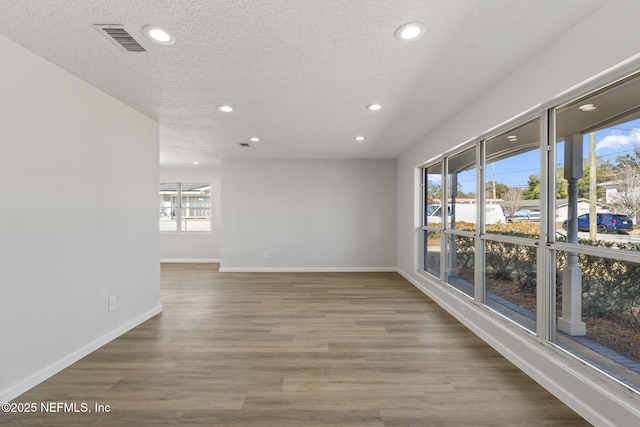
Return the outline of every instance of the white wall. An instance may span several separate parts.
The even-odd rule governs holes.
[[[211,182],[211,232],[183,233],[174,233],[168,232],[160,233],[160,258],[162,262],[218,262],[220,258],[221,195],[220,186],[220,169],[212,168],[195,167],[188,169],[160,168],[160,182]]]
[[[157,218],[158,124],[0,35],[0,195],[0,401],[11,399],[161,310],[160,297]],[[116,310],[108,312],[109,296],[116,296]]]
[[[314,271],[323,270],[343,271],[352,270],[386,270],[395,268],[395,212],[396,160],[276,160],[240,161],[222,160],[222,220],[221,271],[281,270]]]
[[[640,13],[640,2],[633,0],[612,0],[587,19],[540,52],[498,85],[483,95],[401,156],[398,161],[398,238],[397,265],[405,276],[515,364],[595,425],[638,425],[640,414],[640,402],[638,395],[610,381],[549,345],[511,325],[470,302],[465,298],[418,273],[419,218],[418,179],[416,166],[465,141],[486,131],[527,110],[561,97],[562,93],[578,85],[590,85],[603,79],[602,73],[611,74],[610,67],[616,67],[614,73],[620,75],[640,67],[637,55],[640,51],[640,30],[636,18]]]

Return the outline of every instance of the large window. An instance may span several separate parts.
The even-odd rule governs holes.
[[[640,199],[640,78],[630,78],[554,109],[556,122],[555,145],[556,196],[555,205],[555,257],[557,302],[556,307],[557,319],[555,341],[558,345],[633,386],[640,388],[640,259],[640,234],[636,230]]]
[[[159,194],[160,203],[159,212],[159,231],[184,232],[211,231],[211,183],[196,182],[194,183],[161,183]]]
[[[541,181],[540,176],[540,119],[535,119],[521,125],[517,126],[487,140],[485,145],[486,159],[485,189],[487,202],[500,204],[504,210],[506,223],[513,224],[520,224],[507,227],[493,226],[498,224],[487,220],[487,232],[512,235],[522,231],[524,235],[537,237],[539,233]]]
[[[442,238],[441,234],[443,218],[446,221],[448,214],[446,207],[443,214],[443,207],[441,202],[443,197],[442,176],[442,163],[437,163],[424,169],[423,172],[422,198],[424,207],[422,217],[423,247],[423,269],[434,276],[440,279],[441,263],[441,244]]]
[[[640,392],[640,218],[640,77],[633,76],[554,108],[540,110],[538,115],[468,144],[463,151],[444,153],[441,158],[423,168],[423,219],[420,232],[424,239],[424,272],[488,308],[503,318],[537,335],[538,339],[552,343]]]
[[[445,225],[446,241],[446,281],[452,286],[471,297],[475,296],[474,261],[475,255],[474,238],[476,234],[476,226],[478,219],[478,201],[476,196],[477,176],[476,165],[477,155],[475,146],[453,155],[447,158],[447,207],[449,215]]]
[[[505,219],[504,223],[496,222],[487,218],[484,246],[485,252],[485,275],[486,305],[531,331],[536,331],[537,285],[537,246],[540,230],[541,192],[540,165],[540,119],[534,119],[506,131],[485,141],[486,162],[485,187],[487,206],[493,203],[503,207]]]

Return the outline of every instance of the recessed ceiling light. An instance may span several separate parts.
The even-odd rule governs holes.
[[[146,26],[142,28],[143,33],[151,40],[157,43],[169,45],[175,43],[175,37],[168,31],[162,28],[154,26]]]
[[[357,141],[362,141],[366,138],[363,136],[356,136],[354,139]]]
[[[507,136],[507,139],[512,142],[513,142],[517,141],[518,137],[515,135],[509,135],[511,136]]]
[[[579,109],[583,111],[592,111],[596,109],[596,107],[592,104],[585,104],[579,107]]]
[[[200,163],[201,162],[193,161],[192,164],[195,165],[199,165]]]
[[[426,28],[424,24],[418,23],[408,23],[398,28],[395,33],[395,37],[399,40],[404,41],[411,41],[419,39],[425,32]]]
[[[250,141],[254,142],[258,142],[261,140],[257,137],[252,137],[251,136]]]
[[[232,112],[233,110],[234,109],[230,106],[226,105],[220,105],[216,108],[220,111],[225,112]]]
[[[370,111],[377,111],[381,109],[383,107],[379,104],[371,104],[366,106],[366,109]]]

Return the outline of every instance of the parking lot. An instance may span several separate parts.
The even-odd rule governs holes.
[[[636,234],[633,232],[630,234],[602,233],[597,233],[597,239],[599,240],[619,243],[621,242],[625,242],[637,244],[640,244],[640,234]],[[578,232],[579,239],[590,239],[590,234],[587,232]],[[561,228],[563,227],[558,227],[556,231],[561,235],[566,236],[566,231]]]

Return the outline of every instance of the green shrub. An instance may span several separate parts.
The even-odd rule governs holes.
[[[582,271],[583,313],[587,316],[613,320],[640,332],[640,264],[609,258],[597,257],[579,254],[578,263]],[[537,283],[537,247],[486,240],[486,268],[495,280],[506,281],[515,280],[521,288],[535,295]],[[539,223],[522,223],[486,225],[487,232],[536,239],[539,235]],[[458,236],[456,239],[458,267],[472,267],[475,252],[474,239]],[[616,243],[599,240],[581,240],[580,244],[612,250],[640,251],[640,245],[631,243]],[[566,252],[558,251],[556,255],[556,296],[560,299],[562,292],[562,272],[566,262]],[[475,224],[467,223],[457,223],[455,227],[459,230],[475,230]],[[566,241],[560,235],[557,241]]]
[[[579,254],[578,259],[578,264],[582,272],[582,300],[583,314],[588,317],[608,319],[627,326],[636,331],[640,331],[640,264],[615,259]],[[640,245],[631,243],[619,243],[597,240],[579,239],[580,244],[604,248],[612,250],[640,251]],[[559,251],[556,257],[556,294],[559,299],[562,293],[562,272],[566,264],[567,253]]]

